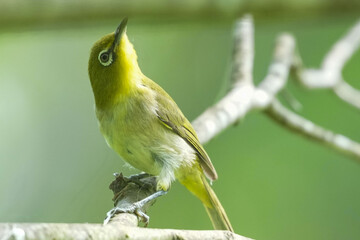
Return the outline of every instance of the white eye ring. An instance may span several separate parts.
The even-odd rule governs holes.
[[[98,58],[99,62],[104,66],[110,66],[108,65],[112,64],[113,60],[112,53],[109,53],[108,50],[103,50],[99,53]]]

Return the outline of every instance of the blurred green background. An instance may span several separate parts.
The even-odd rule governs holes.
[[[130,15],[128,34],[138,53],[140,65],[144,73],[166,89],[191,121],[224,94],[229,82],[232,47],[233,22],[247,10],[254,14],[256,51],[254,75],[257,83],[262,80],[270,63],[274,40],[279,33],[286,31],[294,34],[305,64],[310,67],[319,67],[323,57],[331,47],[359,18],[357,11],[351,11],[354,1],[347,1],[342,5],[333,0],[329,6],[320,1],[291,1],[287,5],[281,1],[271,1],[272,5],[263,0],[253,4],[236,5],[237,1],[219,4],[203,7],[199,6],[175,9],[172,5],[155,5],[154,11],[135,10],[141,5],[123,7],[118,12],[110,7],[97,11],[89,7],[70,17],[58,0],[55,8],[52,4],[42,5],[46,12],[39,15],[32,9],[28,11],[26,7],[13,11],[22,0],[3,2],[0,27],[0,222],[85,222],[100,223],[112,205],[112,195],[108,187],[113,178],[112,173],[122,171],[125,175],[136,173],[136,169],[129,169],[106,144],[98,129],[94,111],[94,101],[87,73],[87,64],[90,48],[97,39],[114,30],[128,11]],[[292,133],[275,123],[260,111],[248,115],[240,124],[225,131],[205,146],[219,174],[219,179],[213,186],[224,206],[237,233],[256,239],[360,239],[360,164],[319,144]],[[290,79],[287,88],[304,106],[300,114],[325,127],[360,141],[360,116],[359,111],[342,102],[327,90],[304,90]],[[170,193],[158,200],[149,212],[151,228],[211,229],[211,224],[200,202],[177,182],[172,185]],[[360,88],[360,52],[357,52],[343,70],[344,78],[355,87]]]

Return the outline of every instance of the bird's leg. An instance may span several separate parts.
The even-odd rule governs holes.
[[[141,221],[145,223],[145,226],[147,226],[149,222],[149,216],[146,215],[142,210],[145,204],[149,203],[150,201],[154,200],[159,197],[164,195],[168,192],[166,191],[160,190],[141,200],[124,207],[115,207],[108,212],[106,217],[104,221],[104,225],[108,223],[113,216],[117,213],[132,213],[139,217]]]
[[[152,176],[150,174],[143,172],[141,173],[135,174],[128,176],[130,177],[124,177],[127,179],[133,182],[136,182],[144,178]]]

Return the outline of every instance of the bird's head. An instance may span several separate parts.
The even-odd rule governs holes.
[[[138,66],[136,52],[128,38],[126,32],[126,28],[128,19],[125,17],[117,28],[115,32],[109,34],[103,37],[94,44],[91,50],[88,66],[88,71],[90,80],[93,90],[97,107],[105,107],[115,101],[118,95],[126,95],[131,89],[133,82],[141,73],[141,72]]]

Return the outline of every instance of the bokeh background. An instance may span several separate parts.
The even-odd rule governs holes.
[[[299,50],[307,67],[319,67],[323,57],[334,43],[359,19],[359,3],[355,1],[189,1],[84,1],[14,1],[0,1],[0,222],[82,222],[100,223],[112,205],[112,195],[108,187],[113,178],[112,173],[122,171],[125,175],[136,173],[136,169],[129,169],[106,144],[98,129],[94,111],[94,101],[87,73],[87,64],[90,48],[97,39],[114,30],[124,16],[129,15],[128,34],[138,53],[140,65],[144,73],[165,88],[179,105],[190,121],[223,96],[228,86],[231,68],[232,36],[234,21],[248,11],[254,15],[256,52],[254,74],[257,83],[263,79],[270,62],[275,38],[281,32],[289,32],[295,35]],[[219,179],[213,186],[228,213],[236,232],[242,235],[257,239],[360,239],[360,164],[318,143],[297,135],[278,125],[261,112],[253,112],[237,125],[226,130],[205,146],[219,174]],[[360,111],[344,103],[327,90],[305,90],[291,79],[286,87],[303,105],[300,114],[325,127],[360,141]],[[211,229],[211,224],[200,202],[176,181],[169,194],[159,199],[149,212],[151,217],[150,228]],[[352,85],[360,89],[360,52],[356,52],[343,71],[344,78]]]

